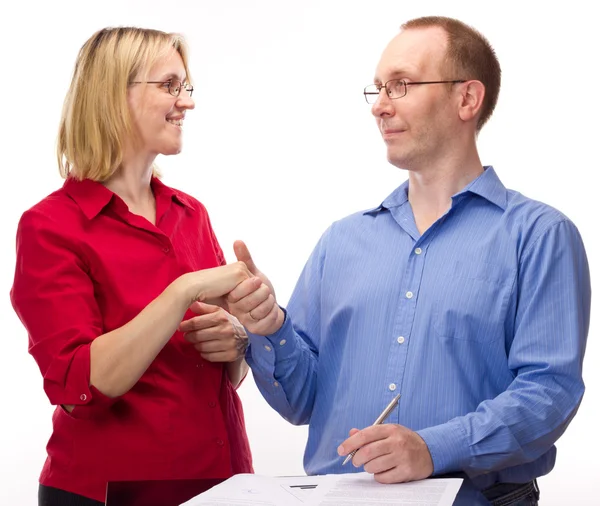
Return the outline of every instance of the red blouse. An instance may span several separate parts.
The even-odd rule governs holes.
[[[23,214],[17,232],[17,262],[11,298],[14,308],[29,333],[29,351],[39,365],[50,402],[57,406],[53,416],[53,431],[47,446],[48,456],[40,477],[41,484],[77,493],[104,502],[107,481],[200,478],[227,478],[233,474],[252,471],[251,457],[240,400],[227,375],[223,364],[208,362],[176,332],[134,387],[119,398],[108,398],[90,385],[90,345],[94,338],[125,325],[182,273],[223,265],[224,258],[203,205],[192,197],[168,187],[154,177],[151,184],[156,198],[156,226],[129,211],[124,201],[101,184],[88,180],[80,182],[68,178],[64,186]],[[63,404],[76,406],[70,414],[62,408]],[[195,316],[189,311],[185,318]]]

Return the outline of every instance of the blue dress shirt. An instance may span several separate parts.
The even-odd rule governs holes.
[[[480,490],[496,482],[525,482],[552,470],[556,453],[554,445],[577,411],[583,395],[582,364],[589,324],[591,291],[587,259],[579,233],[571,221],[555,209],[505,188],[490,166],[480,176],[452,198],[451,208],[420,236],[407,197],[408,181],[395,190],[379,207],[335,222],[323,235],[306,264],[288,306],[285,323],[277,333],[266,337],[251,334],[247,358],[259,389],[270,405],[292,424],[310,424],[304,463],[308,475],[356,471],[352,466],[343,466],[336,450],[351,429],[368,427],[396,394],[401,393],[399,405],[386,420],[417,431],[426,442],[433,460],[435,475],[464,470]]]

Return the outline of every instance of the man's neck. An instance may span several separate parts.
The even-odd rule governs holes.
[[[445,163],[430,165],[419,170],[410,170],[409,175],[409,182],[408,197],[419,233],[422,234],[450,208],[452,196],[457,193],[483,173],[483,167],[475,150],[474,155],[458,160],[450,160]]]

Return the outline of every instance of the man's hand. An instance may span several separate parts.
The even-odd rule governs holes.
[[[226,298],[229,310],[249,331],[259,335],[270,335],[279,330],[283,324],[285,317],[283,312],[276,302],[273,286],[269,280],[256,266],[245,244],[241,241],[236,241],[233,246],[237,259],[245,264],[253,277],[240,283],[230,292]]]
[[[244,329],[239,323],[236,318],[229,314],[221,307],[200,302],[196,302],[189,308],[199,316],[194,317],[181,323],[178,330],[184,333],[184,338],[194,346],[205,360],[212,362],[233,362],[243,357],[246,351],[248,339]]]
[[[354,450],[358,449],[352,460],[353,465],[357,467],[364,466],[364,470],[374,475],[377,482],[384,483],[395,483],[413,481],[427,478],[433,474],[433,462],[427,445],[419,435],[403,426],[394,424],[385,424],[368,427],[362,430],[354,429],[350,430],[350,437],[343,442],[338,449],[338,454],[344,457]]]

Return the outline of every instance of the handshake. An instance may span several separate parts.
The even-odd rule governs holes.
[[[263,335],[269,335],[278,331],[284,323],[285,314],[277,304],[273,287],[268,278],[257,269],[245,244],[241,241],[236,241],[233,246],[238,262],[218,267],[192,272],[182,275],[172,284],[176,286],[175,293],[183,297],[186,306],[199,316],[183,321],[179,326],[178,330],[184,333],[185,339],[193,344],[205,359],[214,362],[228,362],[236,360],[242,356],[247,344],[247,338],[241,324],[252,333]]]

